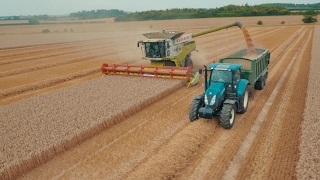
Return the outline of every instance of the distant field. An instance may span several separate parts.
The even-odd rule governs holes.
[[[144,21],[124,22],[120,22],[114,23],[113,20],[115,18],[110,18],[87,20],[78,20],[70,18],[62,18],[54,20],[41,20],[40,23],[44,23],[79,22],[84,23],[92,21],[105,21],[107,26],[103,29],[100,28],[102,27],[98,24],[87,25],[89,24],[73,25],[61,25],[57,24],[51,25],[28,25],[18,28],[19,30],[13,26],[14,27],[6,27],[0,29],[0,34],[4,34],[9,33],[9,34],[30,33],[40,33],[39,28],[52,28],[52,33],[57,28],[63,27],[68,28],[74,27],[77,32],[87,32],[106,31],[113,30],[117,27],[117,30],[129,30],[127,29],[123,29],[123,26],[130,26],[130,30],[139,30],[142,28],[149,28],[152,24],[152,29],[163,29],[163,27],[175,29],[179,27],[179,29],[187,27],[188,28],[204,28],[224,24],[230,22],[237,21],[241,22],[247,26],[256,26],[258,20],[263,21],[263,25],[267,26],[270,25],[280,25],[281,21],[284,21],[286,25],[298,24],[302,24],[302,20],[303,16],[259,16],[255,17],[248,17],[214,18],[192,19],[167,20],[153,21]],[[26,20],[16,20],[18,21],[10,20],[2,20],[0,24],[6,24],[25,23],[29,22]],[[115,26],[116,27],[111,27],[107,25]],[[133,27],[130,25],[136,25]],[[184,26],[177,26],[182,25]]]
[[[7,26],[0,27],[0,48],[41,44],[65,42],[86,40],[106,38],[122,36],[124,33],[135,35],[137,41],[142,38],[141,34],[146,32],[166,29],[167,30],[178,30],[190,32],[196,32],[204,30],[208,28],[225,24],[232,22],[237,21],[248,27],[257,27],[257,21],[261,20],[264,24],[260,27],[273,26],[296,25],[303,25],[302,20],[303,16],[274,16],[269,17],[263,16],[265,17],[253,17],[221,18],[189,19],[173,20],[151,21],[120,22],[114,23],[113,18],[99,19],[102,21],[106,21],[106,23],[90,24],[62,24],[40,25]],[[49,29],[51,33],[42,33],[42,29]],[[56,21],[73,21],[69,19],[59,19]],[[281,25],[281,21],[285,21],[285,25]],[[84,22],[87,20],[82,20],[80,21]],[[80,20],[74,20],[79,22]],[[6,21],[0,21],[1,23]],[[71,28],[73,32],[70,32]]]

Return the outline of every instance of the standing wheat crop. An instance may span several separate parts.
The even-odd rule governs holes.
[[[136,112],[165,95],[183,86],[183,83],[179,80],[117,76],[106,76],[49,93],[27,99],[4,106],[0,106],[1,141],[0,148],[0,179],[12,179],[49,160],[57,154],[61,153],[119,122],[128,116]]]
[[[312,58],[310,64],[310,68],[308,85],[306,101],[306,106],[304,112],[304,117],[301,126],[301,133],[299,151],[300,149],[300,157],[297,166],[296,170],[298,179],[320,179],[320,116],[320,98],[319,94],[320,84],[320,70],[319,72],[320,64],[320,50],[320,25],[315,26],[313,41],[312,54]]]

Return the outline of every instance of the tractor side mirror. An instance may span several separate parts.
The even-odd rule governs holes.
[[[143,45],[143,40],[141,40],[137,42],[137,47],[141,46],[140,45],[141,43],[143,47],[144,43]]]
[[[202,74],[202,69],[199,69],[199,74]]]

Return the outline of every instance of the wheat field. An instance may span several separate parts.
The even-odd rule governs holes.
[[[302,23],[300,16],[282,16],[276,17],[220,18],[117,23],[108,20],[105,24],[70,25],[48,26],[5,27],[0,29],[0,121],[1,125],[0,162],[0,179],[319,179],[319,119],[317,94],[319,87],[318,72],[319,24],[306,25]],[[269,49],[271,54],[267,84],[263,90],[254,92],[254,97],[249,103],[248,111],[244,114],[237,114],[233,128],[227,131],[219,126],[218,117],[208,120],[201,119],[193,123],[189,122],[188,113],[192,97],[203,93],[203,79],[194,87],[186,88],[185,82],[178,80],[120,76],[102,76],[100,69],[103,63],[136,64],[148,64],[149,62],[140,59],[142,55],[136,44],[142,37],[142,33],[165,29],[177,29],[189,33],[198,32],[213,26],[222,25],[239,20],[246,26],[255,47]],[[191,53],[195,68],[200,68],[247,47],[240,28],[235,27],[196,38],[198,52]],[[39,34],[41,28],[57,29],[72,28],[75,32],[66,34],[62,33]],[[255,25],[258,20],[263,20],[263,26]],[[281,25],[280,21],[286,21],[285,25]]]
[[[320,26],[316,26],[315,28],[313,41],[312,54],[310,65],[310,70],[309,74],[308,87],[306,97],[306,103],[305,108],[303,114],[303,121],[301,125],[301,133],[299,149],[300,156],[297,167],[297,179],[318,179],[320,176],[319,168],[320,170],[320,133],[319,129],[320,125],[320,111],[319,113],[320,105],[319,95],[320,83],[319,79],[320,75],[319,69],[320,65],[320,59],[319,61],[320,54],[319,50],[320,46]]]

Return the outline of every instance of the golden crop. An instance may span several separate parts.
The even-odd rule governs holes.
[[[26,99],[19,102],[0,107],[1,141],[1,150],[0,177],[3,179],[9,179],[14,178],[17,174],[21,174],[49,160],[54,156],[76,145],[106,129],[120,122],[126,117],[141,109],[173,91],[183,86],[183,81],[178,80],[151,78],[116,76],[107,76],[99,78],[56,91]]]

